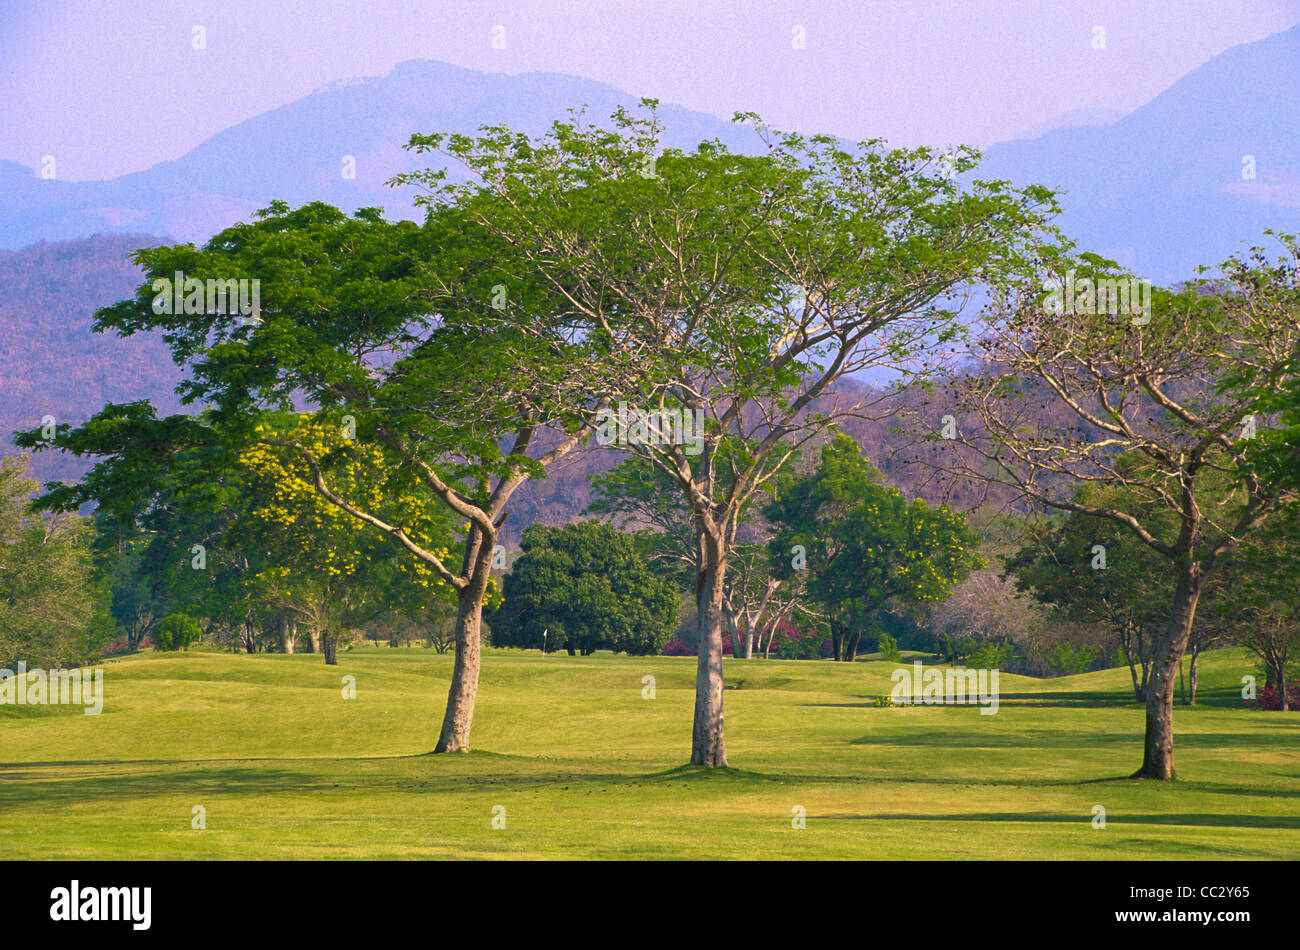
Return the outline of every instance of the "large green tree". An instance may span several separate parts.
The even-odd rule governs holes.
[[[834,660],[854,661],[863,632],[879,629],[879,614],[889,606],[899,609],[943,600],[983,560],[974,550],[979,539],[960,516],[945,506],[931,507],[918,498],[909,502],[899,489],[884,484],[882,474],[863,457],[855,440],[841,434],[822,446],[820,466],[807,476],[787,479],[763,513],[778,528],[770,544],[774,570],[785,575],[807,569],[806,591],[829,619]]]
[[[773,134],[760,127],[767,149],[763,163],[731,157],[728,175],[709,179],[692,196],[706,195],[697,227],[721,227],[722,247],[708,261],[718,276],[654,318],[674,324],[652,387],[628,396],[629,403],[649,413],[686,413],[696,420],[691,439],[629,438],[626,446],[669,474],[691,511],[698,565],[694,587],[699,647],[691,763],[725,767],[723,654],[728,570],[744,510],[799,450],[839,419],[885,414],[883,389],[836,397],[836,383],[851,374],[889,369],[925,375],[925,354],[955,334],[960,297],[976,286],[998,285],[1026,269],[1057,205],[1049,190],[968,181],[978,159],[974,152],[961,150],[950,165],[929,149],[890,149],[877,140],[846,147],[832,138]],[[671,235],[656,246],[652,274],[699,273],[701,258]]]
[[[66,509],[91,501],[131,509],[163,490],[175,456],[184,451],[234,454],[257,444],[298,455],[321,497],[371,528],[385,534],[457,592],[456,659],[436,751],[468,750],[480,661],[480,625],[497,537],[514,491],[580,444],[593,412],[624,368],[620,356],[629,339],[614,313],[597,328],[530,268],[529,262],[475,222],[510,202],[488,187],[430,207],[425,224],[387,222],[372,208],[350,217],[319,202],[295,210],[276,202],[251,223],[228,228],[200,248],[189,245],[141,250],[135,257],[147,277],[135,297],[99,311],[95,328],[125,334],[159,330],[186,373],[183,398],[209,406],[204,416],[156,418],[148,406],[110,406],[77,430],[61,429],[52,441],[27,432],[26,441],[101,459],[78,486],[52,488],[45,504]],[[389,501],[417,487],[443,504],[464,527],[458,557],[422,544],[403,520],[330,481],[330,464],[305,439],[259,429],[267,414],[296,410],[305,399],[315,419],[382,453]],[[259,310],[243,312],[211,294],[213,286],[240,276],[259,281]],[[536,176],[553,187],[526,192],[525,199],[544,203],[571,186],[552,171]],[[209,477],[200,471],[177,492],[205,492]],[[625,177],[637,187],[639,163]],[[605,144],[613,152],[622,140],[616,135]]]
[[[678,597],[672,583],[656,574],[639,554],[632,539],[612,526],[596,521],[583,521],[557,527],[535,524],[524,530],[520,553],[504,582],[504,603],[490,618],[494,644],[565,650],[587,655],[600,648],[642,656],[661,653],[677,621]]]

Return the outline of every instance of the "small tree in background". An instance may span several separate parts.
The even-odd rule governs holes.
[[[809,476],[784,479],[777,490],[777,499],[764,508],[764,514],[778,529],[769,546],[774,572],[783,577],[807,567],[807,596],[820,605],[828,620],[835,660],[854,661],[863,632],[878,625],[878,614],[889,605],[910,606],[944,600],[972,569],[984,565],[973,549],[977,539],[961,517],[946,507],[932,508],[919,499],[908,502],[898,489],[883,484],[881,473],[862,457],[856,441],[842,434],[823,446],[820,467]]]
[[[1069,620],[1103,625],[1114,633],[1130,671],[1135,700],[1145,701],[1153,648],[1167,620],[1175,581],[1167,561],[1140,541],[1122,524],[1106,522],[1072,511],[1062,517],[1033,530],[1027,543],[1004,561],[1007,573],[1014,575],[1017,588],[1050,605]],[[1085,486],[1075,495],[1079,504],[1101,504],[1118,494],[1112,489]],[[1072,658],[1067,663],[1059,651],[1052,655],[1053,666],[1059,672],[1082,672]],[[1157,512],[1147,512],[1149,518],[1159,517]]]
[[[504,583],[504,600],[501,608],[489,617],[494,645],[542,648],[544,630],[546,648],[588,655],[600,648],[642,656],[662,653],[677,621],[678,597],[672,584],[656,575],[638,553],[632,539],[611,526],[593,520],[556,527],[535,524],[523,531],[521,551]]]
[[[153,635],[154,649],[159,651],[180,650],[187,650],[189,646],[197,642],[203,632],[195,619],[182,613],[173,613],[159,621]]]

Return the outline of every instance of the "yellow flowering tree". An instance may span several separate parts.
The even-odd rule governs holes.
[[[352,439],[349,425],[324,414],[269,415],[254,429],[254,438],[237,457],[238,468],[247,481],[247,505],[227,540],[259,554],[251,583],[262,601],[305,625],[314,642],[319,641],[328,664],[335,664],[337,643],[367,621],[387,612],[414,612],[454,598],[450,585],[424,562],[408,557],[391,538],[374,531],[320,494],[314,486],[314,474],[298,445],[306,449],[327,474],[334,491],[368,510],[380,512],[419,545],[445,559],[456,539],[448,510],[416,483],[403,484],[376,445]]]

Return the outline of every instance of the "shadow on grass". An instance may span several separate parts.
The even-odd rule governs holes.
[[[999,692],[999,702],[1038,707],[1083,708],[1137,710],[1144,708],[1144,704],[1134,699],[1131,691],[1044,691]],[[1214,689],[1202,689],[1198,690],[1196,706],[1187,706],[1175,698],[1175,714],[1194,711],[1201,708],[1245,710],[1238,690],[1230,688]],[[877,708],[875,702],[876,694],[863,696],[864,702],[852,703],[810,703],[800,704],[808,708]],[[926,704],[918,703],[918,707],[925,708]]]
[[[1108,814],[1106,819],[1107,827],[1139,825],[1188,826],[1290,830],[1300,830],[1300,817],[1243,815],[1239,814],[1137,814],[1125,813],[1121,815]],[[1055,813],[989,812],[934,815],[911,813],[884,813],[872,815],[832,814],[815,816],[825,820],[906,821],[946,823],[955,822],[983,823],[987,822],[1075,824],[1087,827],[1093,819],[1088,815]]]
[[[246,793],[261,794],[319,790],[341,786],[329,776],[301,771],[231,767],[216,769],[189,769],[174,767],[165,771],[89,775],[57,778],[8,775],[0,786],[0,812],[20,805],[37,803],[43,806],[63,806],[102,801],[132,800],[183,793],[210,797]]]
[[[859,786],[867,796],[874,785],[906,786],[945,788],[1063,788],[1120,783],[1133,788],[1139,782],[1126,774],[1096,777],[1042,776],[1009,776],[994,778],[955,775],[829,774],[680,765],[660,770],[591,771],[574,762],[540,759],[483,751],[460,754],[421,753],[401,756],[226,759],[214,761],[120,760],[14,763],[0,764],[0,810],[26,805],[49,807],[176,795],[300,794],[355,791],[412,790],[420,794],[477,793],[491,789],[533,793],[548,789],[579,792],[614,791],[618,788],[732,790],[777,785]],[[1199,793],[1268,798],[1300,798],[1300,787],[1271,788],[1243,785],[1204,783],[1185,773],[1178,783],[1141,782],[1155,790],[1163,787]],[[925,736],[931,748],[966,740],[1009,747],[1030,745],[1021,737],[993,737],[980,733]],[[1105,740],[1134,744],[1134,764],[1140,760],[1140,738],[1125,734]],[[916,738],[886,737],[885,744],[916,745]],[[1300,817],[1282,824],[1258,826],[1300,828]],[[1170,815],[1158,820],[1183,824],[1186,816]],[[1271,779],[1290,780],[1290,775],[1270,773]],[[860,743],[881,742],[881,737],[868,737]],[[1009,814],[1001,820],[1030,820]],[[1255,818],[1241,815],[1243,827]],[[950,820],[927,815],[927,820]]]
[[[993,733],[976,730],[957,730],[946,728],[947,724],[936,722],[933,728],[925,731],[906,728],[915,725],[914,720],[901,727],[899,732],[873,733],[848,740],[848,744],[854,746],[868,745],[966,749],[997,748],[1078,749],[1082,746],[1130,744],[1141,750],[1143,739],[1142,731],[1104,732],[1087,730],[1035,729],[1012,733]],[[1240,749],[1242,733],[1210,732],[1186,732],[1177,734],[1176,745],[1181,749]]]

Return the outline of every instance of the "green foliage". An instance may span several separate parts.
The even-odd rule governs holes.
[[[195,619],[184,613],[172,613],[159,621],[153,635],[154,649],[159,651],[184,650],[198,641],[202,633],[199,623]]]
[[[542,648],[544,630],[547,650],[564,649],[586,655],[600,648],[640,655],[661,653],[677,621],[678,598],[672,584],[658,576],[639,555],[631,538],[611,526],[593,520],[554,527],[535,524],[523,531],[520,554],[505,581],[503,606],[489,617],[494,645]]]
[[[1085,644],[1074,647],[1063,641],[1059,641],[1053,645],[1052,666],[1058,675],[1067,676],[1078,674],[1086,671],[1091,664],[1096,660],[1098,653],[1095,647]]]
[[[822,606],[829,620],[838,659],[844,644],[844,659],[853,659],[861,632],[878,623],[878,614],[890,604],[907,606],[944,601],[971,570],[984,564],[973,549],[978,540],[961,517],[945,506],[932,508],[919,499],[908,502],[898,489],[883,484],[881,473],[863,458],[855,441],[841,434],[823,446],[820,467],[807,477],[783,479],[775,500],[765,507],[764,514],[778,528],[769,546],[773,570],[783,577],[798,569],[788,554],[797,545],[806,551],[808,596]]]
[[[882,630],[877,637],[878,644],[877,648],[882,660],[889,662],[900,662],[902,658],[898,645],[897,640],[886,631]]]
[[[13,670],[20,659],[33,668],[65,668],[88,662],[97,651],[111,628],[108,591],[96,572],[90,544],[91,528],[83,519],[71,514],[37,515],[27,507],[36,485],[25,477],[25,458],[0,459],[0,667]]]
[[[966,637],[954,637],[945,631],[941,631],[938,636],[937,651],[940,658],[948,663],[956,665],[961,664],[981,647],[974,638]]]

